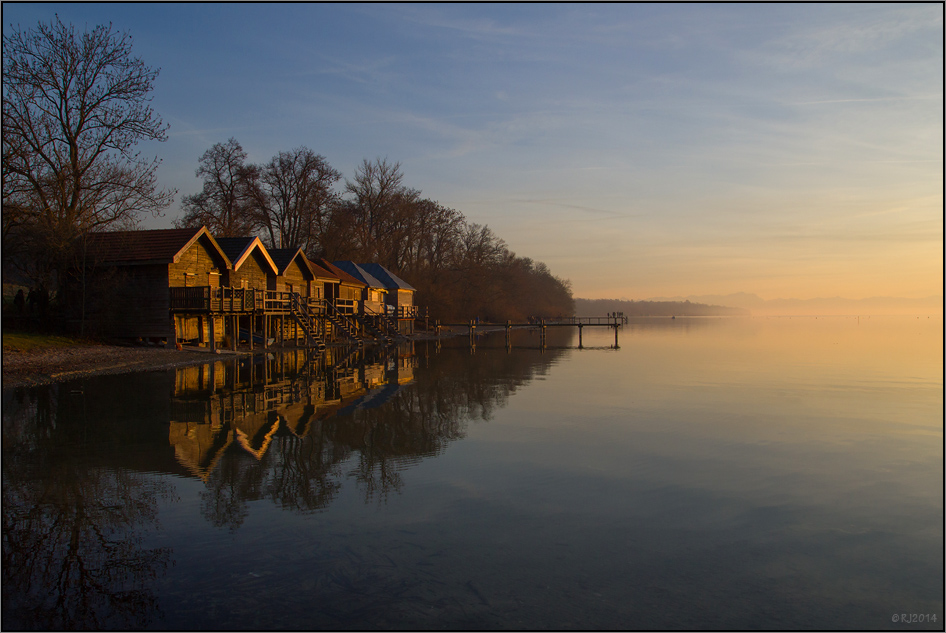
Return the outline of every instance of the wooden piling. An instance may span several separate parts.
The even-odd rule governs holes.
[[[254,332],[254,324],[255,318],[252,314],[248,316],[248,339],[249,349],[252,351],[254,348],[253,338]]]

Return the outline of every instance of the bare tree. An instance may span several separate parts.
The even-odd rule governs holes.
[[[183,197],[182,204],[185,216],[175,224],[182,227],[206,225],[215,236],[222,237],[236,237],[251,235],[259,225],[254,213],[259,196],[258,181],[258,170],[252,165],[246,165],[247,154],[235,138],[230,138],[227,142],[215,144],[201,156],[196,175],[203,178],[203,187],[201,192]]]
[[[132,36],[114,32],[110,24],[80,33],[57,18],[28,31],[18,30],[3,39],[3,103],[2,108],[4,241],[9,241],[8,229],[28,243],[33,257],[47,260],[49,269],[62,272],[69,254],[90,230],[133,226],[144,212],[156,215],[171,202],[176,191],[158,189],[155,173],[161,161],[144,159],[133,148],[143,140],[166,140],[167,127],[148,105],[158,70],[150,68],[132,54]],[[8,209],[14,216],[7,221]]]
[[[258,222],[268,234],[270,247],[279,248],[301,246],[307,251],[321,248],[322,239],[328,228],[329,210],[337,196],[331,188],[341,177],[341,173],[331,167],[324,157],[305,147],[300,147],[288,152],[281,152],[259,169],[260,179],[258,206]]]
[[[393,269],[400,269],[399,251],[404,241],[414,238],[410,233],[415,203],[419,200],[420,192],[402,185],[403,175],[400,170],[400,163],[390,163],[384,158],[371,162],[366,159],[356,172],[354,180],[346,182],[345,191],[352,196],[351,203],[345,207],[350,215],[348,219],[356,247],[365,260],[378,262]]]

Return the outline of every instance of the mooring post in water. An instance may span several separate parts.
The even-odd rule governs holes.
[[[540,340],[540,346],[545,349],[546,344],[547,328],[546,323],[544,317],[541,321]]]
[[[507,351],[511,348],[511,321],[507,320],[506,324],[505,333],[505,340]]]
[[[614,349],[619,349],[618,338],[618,326],[616,322],[615,323],[613,327],[614,327],[615,340],[614,345]]]
[[[579,323],[578,325],[579,341],[579,349],[582,349],[582,333],[583,325]]]

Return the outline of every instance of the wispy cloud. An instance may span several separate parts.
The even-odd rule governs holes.
[[[894,102],[909,101],[942,100],[942,94],[938,95],[900,96],[869,98],[852,98],[832,99],[805,101],[789,103],[785,105],[797,106],[846,103]]]

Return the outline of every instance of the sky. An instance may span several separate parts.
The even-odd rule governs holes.
[[[297,4],[3,3],[3,33],[54,18],[88,29],[106,22],[134,37],[134,54],[159,71],[151,105],[170,127],[167,142],[141,144],[142,155],[160,157],[159,182],[179,192],[163,217],[146,219],[144,228],[168,228],[180,214],[180,199],[202,188],[195,173],[200,155],[214,144],[236,137],[255,164],[298,146],[310,147],[350,179],[364,159],[400,162],[404,184],[492,229],[518,255],[545,262],[556,275],[570,280],[575,297],[627,299],[748,292],[764,299],[942,295],[943,283],[943,4]]]

